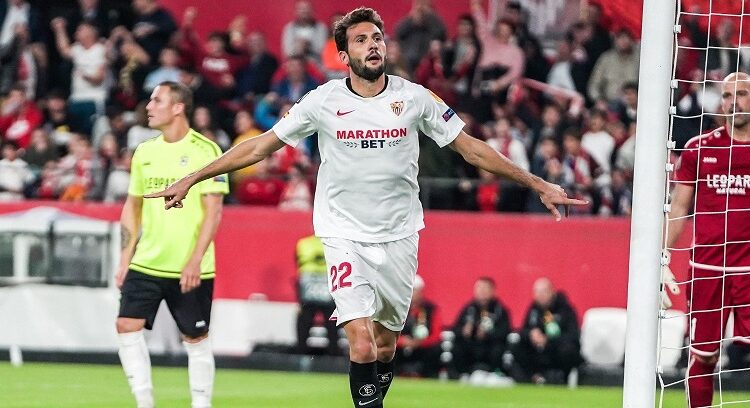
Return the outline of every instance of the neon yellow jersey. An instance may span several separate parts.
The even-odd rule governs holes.
[[[179,278],[182,270],[188,261],[197,242],[204,215],[204,211],[201,198],[203,194],[216,193],[226,194],[230,191],[226,174],[200,182],[191,189],[183,201],[183,208],[164,209],[164,199],[144,199],[142,207],[141,235],[129,268],[151,275],[169,278]],[[192,129],[188,133],[182,140],[172,143],[167,143],[162,135],[144,142],[137,147],[132,159],[130,183],[128,193],[137,196],[160,191],[184,176],[199,169],[212,161],[222,153],[216,144]],[[201,280],[215,277],[214,245],[212,241],[201,262]]]

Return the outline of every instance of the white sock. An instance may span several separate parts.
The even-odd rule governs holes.
[[[196,343],[183,342],[188,355],[188,362],[189,380],[192,398],[192,408],[206,408],[211,407],[212,392],[215,372],[215,363],[211,348],[209,339],[206,338]]]
[[[151,378],[151,364],[149,354],[142,329],[136,332],[124,333],[118,333],[119,347],[119,357],[132,392],[135,396],[138,408],[152,408],[154,404],[152,392],[153,388]]]

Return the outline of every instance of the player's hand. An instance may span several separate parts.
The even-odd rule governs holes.
[[[565,209],[565,215],[568,216],[568,205],[588,205],[587,201],[577,199],[569,198],[566,192],[561,186],[544,181],[542,186],[538,191],[541,201],[545,206],[555,217],[557,221],[561,220],[562,216],[557,208],[557,205],[563,205]]]
[[[668,309],[672,307],[672,302],[666,289],[668,289],[671,294],[676,295],[682,293],[676,281],[675,277],[669,265],[671,261],[671,254],[668,250],[664,250],[662,255],[661,278],[661,282],[664,286],[660,292],[661,294],[661,303],[662,309]]]
[[[118,289],[121,289],[128,272],[128,267],[127,265],[125,266],[118,266],[115,276],[115,284]]]
[[[181,273],[180,284],[181,292],[186,293],[196,288],[201,285],[200,274],[200,261],[192,261],[191,259],[183,269]]]
[[[189,176],[181,179],[171,185],[166,189],[162,191],[144,195],[144,198],[158,198],[163,197],[165,201],[165,211],[173,207],[178,208],[182,208],[183,206],[182,201],[186,196],[190,188],[193,184],[189,177]]]
[[[533,328],[529,333],[530,341],[537,349],[542,350],[546,347],[547,342],[547,338],[542,332],[539,328]]]

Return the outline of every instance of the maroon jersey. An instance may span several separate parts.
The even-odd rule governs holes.
[[[695,202],[694,250],[692,264],[707,270],[722,271],[726,265],[726,272],[750,271],[750,243],[742,242],[750,240],[750,179],[750,142],[740,142],[732,139],[724,126],[688,141],[678,163],[674,181],[696,187]],[[726,243],[726,264],[725,261],[725,247]]]

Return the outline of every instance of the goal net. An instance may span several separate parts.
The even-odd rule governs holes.
[[[659,407],[666,406],[665,398],[670,390],[685,392],[687,407],[718,407],[750,404],[750,372],[750,285],[750,227],[750,184],[750,125],[743,111],[750,112],[750,102],[744,102],[750,79],[741,76],[724,81],[729,74],[750,71],[750,1],[740,0],[670,0],[678,3],[674,36],[668,152],[662,265],[671,267],[680,294],[671,296],[673,307],[660,311],[657,335],[658,352],[656,366],[659,389],[657,399]],[[670,292],[669,286],[662,282],[661,291]]]

